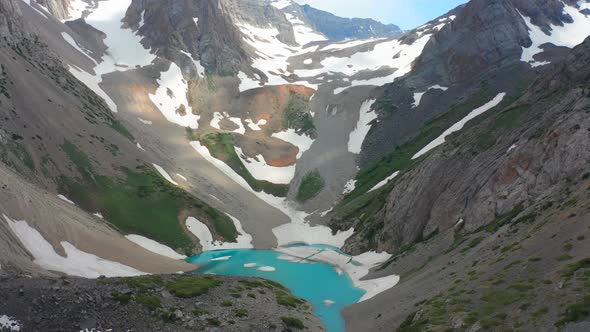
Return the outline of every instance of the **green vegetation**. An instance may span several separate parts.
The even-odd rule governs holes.
[[[175,280],[166,283],[166,289],[176,296],[183,298],[189,298],[199,296],[204,294],[210,289],[214,287],[218,286],[224,282],[212,278],[206,277],[180,277]]]
[[[224,300],[221,304],[222,307],[229,307],[233,306],[233,302],[229,300]]]
[[[123,136],[129,139],[130,140],[134,140],[134,138],[132,134],[129,131],[120,121],[113,119],[110,123],[111,128],[112,128]]]
[[[304,329],[305,327],[302,321],[296,318],[292,317],[281,317],[281,319],[286,326],[298,329]]]
[[[236,317],[243,318],[248,316],[248,311],[245,309],[235,309],[234,312]]]
[[[220,327],[221,323],[217,318],[207,318],[207,321],[209,325],[218,327],[219,325]]]
[[[292,295],[286,291],[278,290],[275,293],[277,302],[278,304],[289,307],[296,307],[301,304],[305,303],[305,301]]]
[[[123,283],[132,288],[136,289],[140,292],[145,292],[153,290],[158,287],[163,286],[163,281],[160,276],[149,275],[145,276],[132,277],[123,279]]]
[[[224,162],[246,181],[255,191],[259,192],[263,191],[278,197],[285,197],[288,191],[288,185],[273,184],[272,182],[258,180],[253,177],[244,165],[242,161],[235,151],[233,134],[228,133],[212,133],[201,136],[200,141],[209,151],[212,156]]]
[[[318,171],[314,171],[305,175],[300,185],[296,198],[300,202],[304,202],[316,196],[323,188],[325,184],[323,179]]]
[[[283,113],[282,126],[285,128],[295,129],[299,133],[304,133],[311,136],[315,135],[316,129],[311,115],[308,111],[308,102],[305,97],[295,93],[291,93],[288,100],[288,103]]]
[[[153,311],[159,308],[161,308],[161,303],[160,298],[157,297],[152,295],[142,294],[137,294],[135,299],[137,303],[141,304],[150,310]]]
[[[116,292],[115,292],[111,294],[111,295],[113,299],[114,300],[120,304],[124,305],[128,304],[131,298],[131,295],[127,294],[123,294]]]
[[[190,253],[194,245],[181,225],[183,221],[178,219],[183,212],[188,212],[199,219],[212,225],[213,231],[228,241],[235,241],[237,237],[237,231],[231,219],[226,215],[208,205],[162,178],[156,170],[146,165],[138,166],[135,170],[121,169],[126,176],[124,180],[113,179],[96,173],[89,158],[73,144],[66,142],[62,147],[80,174],[82,178],[72,178],[64,176],[60,177],[60,192],[73,199],[76,203],[87,211],[101,212],[105,219],[120,229],[125,232],[143,235],[171,247]]]
[[[575,322],[585,320],[590,318],[590,295],[585,295],[583,299],[576,303],[569,305],[561,315],[560,320],[554,325],[559,326],[565,325],[570,322]]]

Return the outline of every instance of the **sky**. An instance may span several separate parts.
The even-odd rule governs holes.
[[[459,5],[468,2],[465,0],[294,0],[301,4],[308,4],[316,8],[331,12],[336,15],[346,17],[352,17],[371,18],[386,23],[393,23],[405,30],[413,29],[445,13]]]

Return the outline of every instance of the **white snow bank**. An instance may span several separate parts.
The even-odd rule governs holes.
[[[375,185],[374,187],[369,190],[369,192],[376,190],[382,187],[388,183],[391,180],[398,176],[400,172],[398,171],[394,172],[394,173],[383,180]]]
[[[360,114],[359,119],[355,128],[350,134],[348,144],[348,151],[355,154],[359,154],[361,151],[362,145],[366,136],[371,128],[372,124],[371,123],[379,116],[371,108],[376,99],[371,99],[363,102],[360,108]]]
[[[109,261],[88,253],[81,251],[68,242],[62,240],[61,244],[66,254],[65,257],[60,256],[54,249],[52,245],[35,229],[29,226],[26,221],[15,221],[4,215],[3,215],[9,227],[28,251],[34,258],[34,263],[47,270],[61,272],[69,275],[87,278],[97,278],[102,275],[109,277],[124,277],[144,275],[145,273],[119,263]]]
[[[184,80],[181,69],[174,63],[172,62],[167,72],[162,72],[160,77],[157,81],[159,86],[155,94],[149,94],[149,98],[158,108],[167,120],[184,127],[189,127],[193,129],[197,129],[200,116],[193,114],[193,110],[190,106],[187,98],[188,88],[187,82]],[[178,113],[180,106],[184,106],[185,114]]]
[[[76,50],[80,53],[87,57],[89,59],[95,64],[96,64],[96,61],[83,50],[80,48],[71,35],[70,35],[66,32],[62,32],[61,34],[64,40],[69,44]]]
[[[177,176],[183,180],[183,181],[187,182],[188,180],[186,177],[181,174],[177,173],[176,172],[176,176]]]
[[[531,46],[527,48],[522,47],[522,51],[521,61],[527,62],[533,67],[544,65],[550,63],[546,61],[544,62],[535,61],[534,56],[544,51],[540,46],[546,43],[550,43],[557,46],[563,46],[572,48],[582,43],[590,33],[590,16],[586,16],[580,12],[578,8],[564,4],[564,14],[568,15],[573,19],[573,23],[569,23],[563,22],[563,26],[555,25],[550,25],[551,30],[549,35],[545,34],[540,27],[533,24],[531,18],[521,15],[529,30],[529,36],[532,42]]]
[[[105,100],[113,112],[117,112],[117,108],[115,104],[99,85],[102,81],[102,75],[117,71],[125,71],[150,64],[156,57],[156,55],[145,49],[141,43],[142,38],[129,28],[123,28],[122,21],[132,1],[133,0],[107,0],[97,2],[96,7],[89,11],[89,13],[85,18],[85,22],[96,29],[105,33],[104,43],[108,48],[104,55],[100,64],[94,68],[95,75],[86,72],[72,66],[69,69],[72,74]],[[83,12],[90,5],[80,0],[70,1],[70,8],[72,8],[70,14],[74,18],[79,18]]]
[[[447,89],[449,88],[438,85],[434,85],[425,90],[427,91],[416,93],[414,93],[414,102],[412,106],[414,107],[418,107],[424,94],[430,90],[434,89],[438,89],[444,91],[449,90]]]
[[[268,165],[262,154],[252,158],[246,156],[241,148],[235,146],[235,150],[237,154],[246,168],[253,177],[259,180],[262,180],[277,184],[289,184],[295,175],[296,166],[294,165],[283,167],[277,167]]]
[[[75,203],[63,195],[59,194],[60,195],[57,195],[60,200],[61,198],[61,200],[73,205],[75,205]]]
[[[354,191],[357,180],[353,179],[350,180],[349,179],[345,185],[345,186],[344,190],[342,194],[346,195],[347,194],[353,191]]]
[[[255,123],[250,119],[246,119],[245,121],[249,128],[254,131],[258,131],[262,130],[261,126],[263,126],[267,124],[267,122],[265,119],[261,119],[256,123]]]
[[[153,164],[153,165],[156,169],[166,180],[174,185],[178,186],[178,183],[173,180],[166,170],[165,170],[160,166],[156,164]]]
[[[138,120],[142,123],[146,125],[151,125],[153,124],[152,121],[146,120],[142,118],[139,118],[138,116]]]
[[[126,236],[127,239],[136,244],[149,251],[160,255],[166,257],[178,260],[183,260],[187,256],[179,254],[171,248],[148,238],[138,235],[131,234]]]
[[[298,147],[299,151],[296,158],[298,159],[302,156],[305,151],[309,150],[314,141],[313,139],[308,136],[304,134],[300,135],[296,133],[295,129],[288,129],[282,132],[274,133],[270,136],[280,139],[293,145]]]
[[[22,327],[21,323],[17,320],[11,317],[9,317],[5,315],[0,315],[0,330],[16,331],[20,331]]]
[[[387,261],[392,256],[385,252],[380,253],[372,252],[366,252],[357,256],[351,256],[330,249],[306,247],[283,247],[275,250],[284,254],[299,258],[301,263],[305,263],[308,261],[314,261],[326,263],[335,266],[337,270],[347,273],[352,280],[355,287],[365,290],[366,292],[359,301],[360,302],[367,300],[388,289],[396,285],[399,281],[399,276],[393,275],[375,279],[367,280],[360,280],[368,274],[371,269],[376,267]]]
[[[304,220],[309,216],[305,212],[296,210],[286,199],[261,192],[257,192],[250,187],[247,182],[225,163],[211,156],[208,149],[199,142],[195,141],[190,143],[193,148],[204,158],[243,188],[249,191],[271,206],[281,211],[291,219],[291,223],[285,224],[272,229],[279,245],[286,245],[295,243],[318,244],[322,244],[331,245],[339,248],[343,246],[345,241],[354,233],[353,227],[347,231],[341,231],[334,235],[329,227],[323,226],[312,226]]]
[[[188,217],[185,223],[188,230],[196,236],[200,241],[203,251],[208,251],[226,249],[242,249],[253,248],[252,241],[252,236],[244,231],[239,220],[232,216],[226,213],[233,223],[238,233],[238,235],[235,242],[227,242],[215,241],[208,227],[203,223],[193,217]]]
[[[472,111],[466,116],[458,122],[456,123],[431,142],[418,152],[412,157],[413,160],[418,158],[425,154],[431,150],[441,145],[445,142],[445,138],[451,134],[455,132],[460,131],[467,122],[482,114],[491,109],[499,105],[502,101],[506,95],[506,93],[501,93],[496,96],[489,102],[478,108]]]
[[[278,9],[284,9],[284,8],[289,6],[292,4],[290,0],[274,0],[271,4]]]
[[[258,263],[247,263],[242,265],[247,268],[252,268],[258,265],[256,264]]]
[[[187,57],[191,59],[191,60],[195,66],[200,77],[204,77],[205,75],[205,68],[200,61],[195,60],[190,53],[181,50],[180,52],[187,56]],[[198,21],[198,18],[195,19]],[[195,24],[197,24],[196,21]]]

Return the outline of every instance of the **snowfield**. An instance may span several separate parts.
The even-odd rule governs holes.
[[[193,110],[190,106],[187,98],[188,88],[187,82],[185,81],[181,70],[176,64],[172,62],[167,72],[162,72],[160,77],[157,81],[159,86],[154,95],[149,93],[149,98],[161,112],[168,121],[175,123],[183,127],[188,127],[196,130],[201,116],[193,114]],[[179,112],[180,107],[184,107],[184,113]]]
[[[292,180],[295,174],[296,167],[295,165],[283,167],[276,167],[268,165],[262,155],[259,155],[254,158],[247,157],[239,147],[235,147],[236,154],[237,154],[246,168],[255,179],[262,180],[277,184],[289,184]]]
[[[398,176],[400,172],[398,171],[397,171],[380,182],[375,185],[374,187],[369,190],[369,192],[376,190],[384,186],[391,180]]]
[[[160,166],[156,164],[153,164],[153,165],[158,172],[159,172],[161,176],[165,178],[167,181],[176,186],[178,186],[178,183],[174,181],[167,171]]]
[[[422,97],[430,90],[434,89],[438,89],[444,91],[449,90],[447,89],[449,88],[438,85],[434,85],[425,90],[427,91],[416,93],[414,93],[414,99],[413,108],[418,107],[420,104]]]
[[[362,103],[359,111],[360,113],[359,119],[355,128],[349,135],[348,147],[348,151],[355,154],[360,154],[363,142],[366,136],[370,130],[372,126],[372,122],[378,118],[377,113],[370,109],[376,100],[374,99],[370,99],[372,100],[367,100]]]
[[[214,240],[212,234],[207,226],[194,217],[188,217],[185,223],[188,230],[199,239],[203,251],[208,251],[226,249],[244,249],[253,248],[252,243],[252,236],[244,231],[239,220],[228,214],[227,215],[233,222],[238,234],[236,242],[223,242]]]
[[[148,238],[139,235],[135,235],[131,234],[124,237],[138,245],[147,250],[160,255],[166,257],[178,260],[184,260],[187,256],[179,254],[171,248]]]
[[[472,111],[466,116],[458,122],[456,123],[431,142],[418,152],[412,157],[413,160],[418,158],[444,143],[446,137],[455,132],[460,131],[467,122],[484,113],[500,104],[506,95],[506,93],[500,93],[489,102],[478,108]]]
[[[3,214],[5,220],[10,228],[34,259],[34,263],[47,270],[61,272],[69,275],[87,278],[97,278],[102,275],[109,277],[127,277],[147,274],[119,263],[103,259],[92,254],[81,251],[68,242],[62,240],[61,245],[66,253],[65,257],[61,256],[55,251],[53,247],[37,230],[33,228],[25,221],[16,221],[11,219]]]
[[[572,48],[582,43],[590,33],[590,16],[586,16],[580,12],[577,8],[564,4],[564,14],[568,15],[573,19],[573,23],[564,22],[562,26],[554,25],[550,25],[551,31],[549,35],[542,31],[541,28],[533,24],[531,18],[521,15],[529,30],[529,36],[532,42],[531,46],[527,48],[523,47],[521,61],[527,62],[533,67],[549,64],[547,61],[538,61],[534,60],[534,56],[543,52],[543,50],[540,46],[546,43],[550,43],[557,46],[563,46]],[[584,5],[588,6],[588,2],[584,4],[581,0],[579,4],[582,10]]]
[[[21,331],[22,326],[20,322],[13,318],[5,315],[0,315],[0,330],[15,331]]]
[[[296,133],[295,129],[288,129],[282,132],[274,133],[271,136],[282,140],[293,145],[298,147],[299,151],[296,158],[300,159],[304,152],[310,149],[312,144],[313,144],[314,140],[308,136],[304,134],[300,135]]]

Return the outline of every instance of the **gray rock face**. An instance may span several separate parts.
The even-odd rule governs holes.
[[[328,38],[332,40],[357,39],[361,39],[396,36],[401,34],[402,30],[397,26],[393,24],[386,24],[370,19],[353,18],[351,19],[336,16],[328,12],[322,11],[308,5],[304,5],[300,7],[305,17],[317,31],[322,33]]]
[[[15,0],[8,0],[0,2],[0,38],[18,38],[26,35],[24,25],[20,19],[21,15],[20,9]]]
[[[436,232],[442,232],[452,227],[463,218],[465,230],[472,231],[490,223],[500,216],[519,212],[544,200],[562,202],[569,199],[570,188],[587,176],[590,165],[590,137],[588,133],[590,122],[587,113],[590,108],[589,87],[590,39],[574,50],[561,65],[537,80],[520,99],[505,109],[480,120],[474,120],[476,125],[448,138],[444,146],[437,149],[417,166],[401,176],[387,197],[378,219],[383,221],[381,230],[369,241],[360,235],[349,240],[346,246],[349,251],[358,252],[370,249],[372,243],[376,245],[375,249],[395,252],[405,245],[409,245]]]

